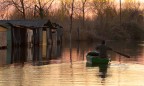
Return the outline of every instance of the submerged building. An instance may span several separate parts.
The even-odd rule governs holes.
[[[24,61],[28,58],[25,57],[27,57],[26,55],[31,55],[25,47],[30,46],[28,45],[37,46],[33,48],[35,49],[34,50],[33,55],[37,55],[28,59],[33,59],[33,60],[37,59],[34,57],[40,58],[42,57],[41,52],[41,47],[38,46],[45,44],[48,45],[59,44],[59,40],[61,44],[62,38],[62,26],[56,23],[53,23],[49,20],[0,20],[0,49],[1,47],[0,53],[3,57],[0,58],[1,61],[2,59],[2,62],[6,62],[7,65],[13,62],[17,62],[17,58],[19,62],[20,61]],[[19,47],[23,47],[24,48],[19,48]],[[5,64],[5,63],[1,63],[4,64]],[[47,56],[49,56],[48,54]],[[38,47],[40,48],[37,48]],[[5,49],[7,50],[4,50]],[[31,56],[28,56],[29,57]]]
[[[52,44],[53,42],[53,40],[57,40],[62,41],[61,39],[62,35],[62,28],[59,24],[53,23],[49,20],[1,20],[0,23],[0,44],[1,42],[0,46],[9,46],[26,45],[28,43],[33,42],[31,43],[36,44],[38,45],[43,43],[43,39],[44,31],[46,34],[46,38],[45,36],[47,44]],[[53,38],[52,34],[53,36],[54,33],[56,35],[55,38]]]

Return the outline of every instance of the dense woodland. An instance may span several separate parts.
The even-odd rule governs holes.
[[[111,0],[58,0],[46,0],[48,1],[42,0],[36,0],[32,1],[28,0],[1,0],[0,3],[0,9],[2,13],[0,15],[1,15],[1,19],[16,20],[25,19],[32,20],[45,19],[49,19],[53,22],[60,23],[63,27],[63,39],[65,40],[69,40],[69,38],[72,38],[72,40],[87,40],[94,41],[98,39],[117,40],[143,40],[144,38],[144,20],[143,18],[144,14],[144,10],[143,3],[136,2],[135,0],[128,0],[124,3],[121,3],[121,10],[120,7],[120,3],[112,2],[109,1]]]

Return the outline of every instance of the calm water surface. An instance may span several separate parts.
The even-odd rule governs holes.
[[[144,86],[143,84],[144,76],[144,43],[142,42],[122,42],[108,41],[107,44],[114,49],[118,51],[128,55],[132,57],[130,58],[126,58],[122,56],[112,52],[109,52],[109,56],[110,56],[112,60],[110,65],[104,70],[106,70],[104,76],[100,70],[102,69],[99,67],[90,67],[86,66],[86,60],[85,55],[86,57],[87,52],[94,50],[94,47],[99,43],[72,43],[72,50],[70,53],[69,44],[65,43],[61,46],[52,46],[46,47],[44,46],[40,48],[36,47],[28,48],[29,49],[20,48],[4,50],[0,50],[0,86]]]

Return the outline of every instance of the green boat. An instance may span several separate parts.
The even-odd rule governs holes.
[[[111,61],[110,60],[109,58],[100,58],[99,56],[99,52],[95,51],[90,51],[92,52],[87,53],[86,57],[88,65],[89,64],[93,64],[91,65],[100,64],[107,64]]]

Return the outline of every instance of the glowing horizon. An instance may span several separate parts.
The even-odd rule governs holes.
[[[135,3],[139,2],[143,4],[144,4],[144,0],[110,0],[106,0],[112,2],[116,4],[119,4],[120,2],[121,1],[122,4],[126,2],[137,2]],[[11,11],[12,10],[8,10],[12,8],[10,8],[8,9],[4,10],[6,11],[1,11],[0,15],[0,19],[8,19],[8,16]],[[54,0],[53,4],[52,4],[54,9],[58,9],[60,5],[61,1],[60,3],[61,0]],[[89,13],[85,15],[92,17],[93,15]],[[43,2],[49,1],[51,0],[43,0]],[[75,2],[80,1],[82,0],[75,0]],[[69,1],[71,0],[64,0],[70,3]],[[88,0],[88,2],[91,2],[93,0]],[[118,9],[119,7],[119,5],[115,5],[117,6]],[[34,0],[32,1],[36,1],[38,0]],[[143,8],[142,5],[141,7]],[[33,0],[29,0],[31,1]]]

